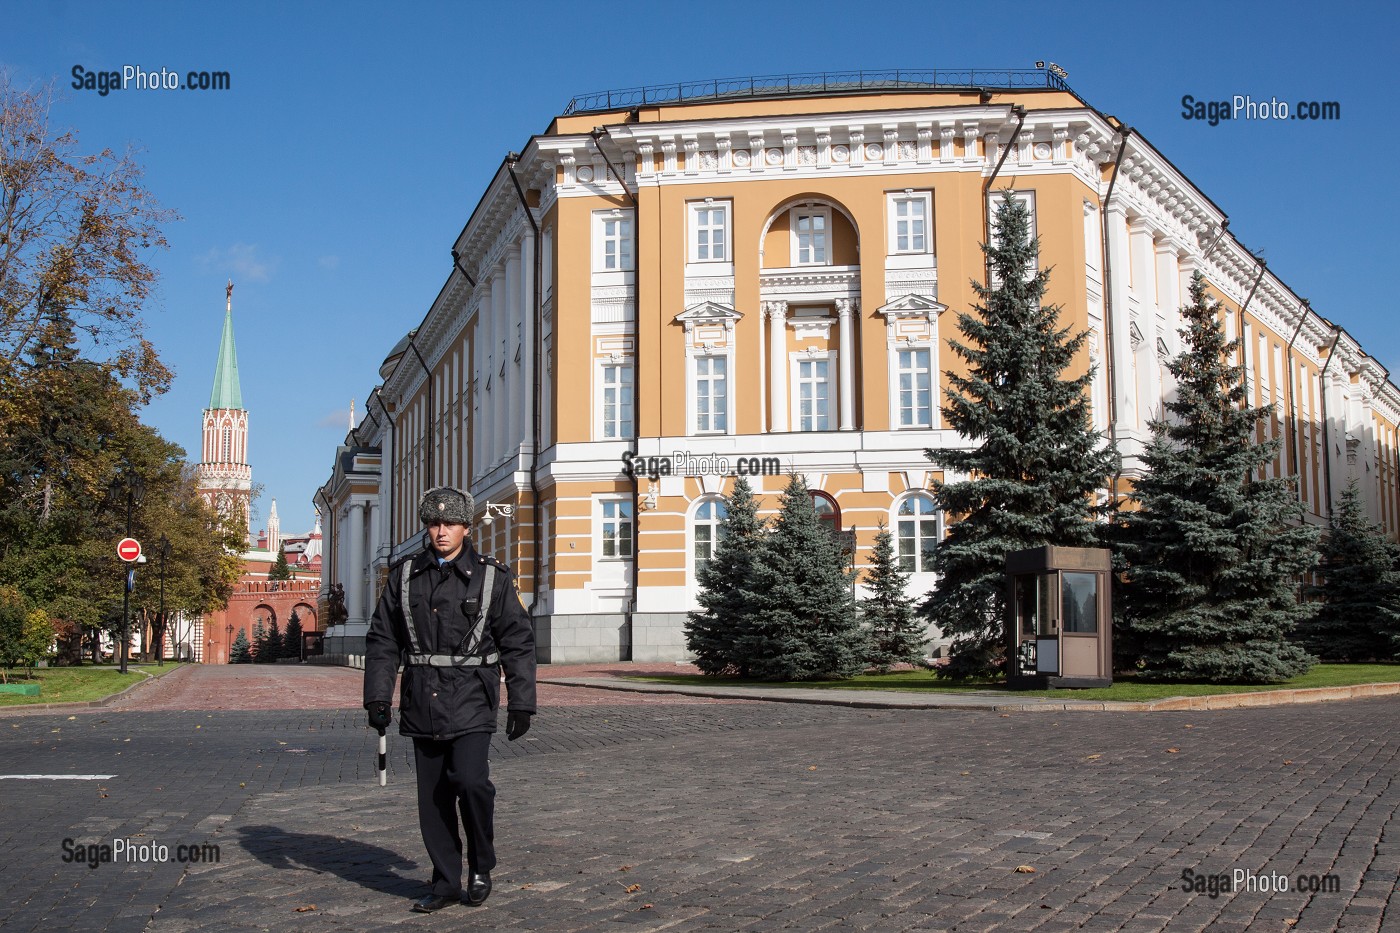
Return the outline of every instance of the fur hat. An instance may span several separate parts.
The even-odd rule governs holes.
[[[421,498],[417,512],[420,521],[425,525],[435,522],[441,522],[467,525],[471,523],[474,504],[473,497],[468,493],[459,489],[444,486],[428,490]]]

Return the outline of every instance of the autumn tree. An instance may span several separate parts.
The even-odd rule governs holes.
[[[129,382],[143,402],[168,387],[171,376],[144,335],[140,313],[158,275],[145,258],[151,249],[167,247],[161,227],[177,215],[161,208],[143,184],[141,167],[130,152],[81,153],[75,132],[55,130],[50,124],[51,92],[17,87],[0,74],[0,380],[13,378],[46,328],[56,319],[66,318],[98,362]]]

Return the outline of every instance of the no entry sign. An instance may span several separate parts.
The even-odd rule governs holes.
[[[127,562],[136,562],[141,557],[141,545],[136,539],[128,537],[121,540],[117,547],[117,553],[120,559]]]

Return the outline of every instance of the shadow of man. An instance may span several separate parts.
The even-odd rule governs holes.
[[[337,836],[292,832],[270,825],[239,827],[240,844],[243,849],[263,863],[276,870],[302,869],[331,874],[377,892],[408,897],[420,895],[423,884],[422,879],[391,873],[397,870],[418,871],[418,863],[388,849]]]

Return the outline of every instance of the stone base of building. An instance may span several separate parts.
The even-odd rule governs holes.
[[[684,661],[692,658],[686,647],[684,633],[685,613],[633,613],[630,637],[625,613],[561,615],[535,617],[535,633],[538,662],[551,664],[633,661]]]

